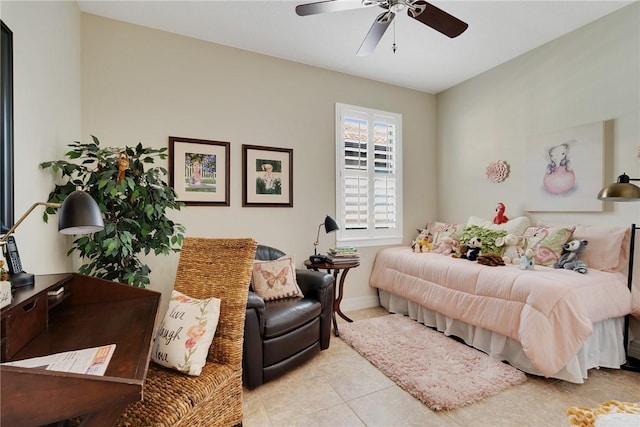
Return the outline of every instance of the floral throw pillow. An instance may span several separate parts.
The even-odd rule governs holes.
[[[428,232],[432,235],[432,242],[431,242],[434,247],[441,242],[444,237],[450,237],[455,240],[459,240],[460,235],[464,228],[464,224],[457,224],[447,223],[438,221],[434,221],[429,223],[427,228]]]
[[[214,337],[219,318],[221,301],[217,298],[201,299],[192,298],[177,291],[173,290],[166,314],[156,333],[152,347],[151,359],[158,364],[194,376],[200,375],[208,354],[210,346]]]
[[[551,266],[559,259],[562,254],[564,244],[572,238],[575,226],[565,227],[555,227],[533,226],[527,228],[524,233],[526,243],[525,250],[533,249],[535,262],[538,265]]]
[[[295,274],[295,265],[292,258],[288,256],[284,256],[276,260],[270,261],[262,261],[256,260],[253,265],[252,280],[254,292],[266,301],[290,297],[302,297],[303,295],[297,284]]]

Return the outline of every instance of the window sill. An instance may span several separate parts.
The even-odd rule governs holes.
[[[340,239],[336,241],[337,246],[347,246],[362,247],[385,246],[402,244],[402,237],[386,237],[384,238],[362,238],[344,239]]]

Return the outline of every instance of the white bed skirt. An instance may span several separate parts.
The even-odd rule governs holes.
[[[498,359],[507,361],[513,366],[527,373],[541,375],[524,353],[520,343],[506,336],[456,320],[435,312],[416,303],[378,289],[381,305],[390,312],[407,315],[412,319],[430,327],[435,328],[446,335],[456,336],[464,340],[466,344],[470,345]],[[623,338],[624,318],[616,318],[594,323],[594,332],[584,343],[580,350],[563,369],[551,377],[575,383],[582,384],[588,376],[588,369],[603,367],[619,369],[621,365],[625,363],[625,356],[623,344]]]

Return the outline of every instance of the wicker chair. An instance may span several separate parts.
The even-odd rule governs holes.
[[[242,358],[244,323],[247,297],[256,242],[250,239],[219,239],[185,238],[176,274],[175,289],[190,296],[201,299],[214,296],[221,299],[221,313],[213,342],[210,348],[207,362],[200,376],[193,377],[150,363],[149,369],[143,392],[143,400],[128,406],[117,422],[117,426],[141,427],[146,426],[232,426],[242,424]]]

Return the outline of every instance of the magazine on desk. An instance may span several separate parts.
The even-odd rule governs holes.
[[[10,366],[32,368],[75,373],[82,374],[103,376],[116,348],[116,344],[111,344],[103,346],[58,353],[50,355],[15,361],[2,363],[5,366]]]

